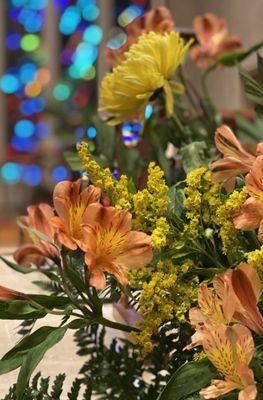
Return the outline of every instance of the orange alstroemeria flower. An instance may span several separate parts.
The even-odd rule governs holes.
[[[46,257],[58,263],[59,255],[55,247],[51,244],[41,239],[36,235],[28,230],[25,230],[27,235],[31,243],[22,246],[16,250],[13,256],[16,262],[21,265],[28,267],[32,264],[41,265]],[[26,227],[34,229],[44,234],[49,238],[51,242],[56,242],[56,233],[54,228],[50,222],[54,214],[52,207],[44,203],[37,205],[32,205],[27,208],[28,215],[19,217],[19,221]]]
[[[170,12],[165,6],[161,6],[147,12],[141,16],[132,21],[130,24],[125,27],[125,31],[127,35],[126,42],[118,49],[114,49],[106,48],[106,59],[109,65],[114,66],[124,59],[125,55],[124,53],[129,50],[130,46],[135,43],[136,43],[140,35],[153,31],[163,33],[172,31],[174,27],[174,22]]]
[[[76,250],[83,240],[83,225],[87,222],[86,220],[89,213],[89,206],[94,203],[98,202],[100,195],[100,189],[91,185],[85,189],[80,194],[81,179],[74,182],[62,181],[56,185],[53,194],[53,202],[57,216],[53,217],[51,221],[52,224],[57,230],[58,241],[63,245],[72,250]]]
[[[103,289],[106,284],[105,272],[115,276],[118,281],[124,286],[128,283],[127,274],[129,269],[141,268],[147,265],[151,260],[153,255],[150,245],[151,237],[142,232],[132,231],[132,215],[127,211],[118,211],[112,207],[104,207],[99,204],[92,205],[86,219],[86,224],[84,227],[84,241],[81,248],[85,253],[85,262],[91,274],[90,284],[98,289]]]
[[[229,127],[225,125],[223,125],[217,129],[215,135],[215,144],[217,149],[223,154],[223,158],[211,164],[212,176],[214,181],[223,184],[228,192],[232,191],[234,188],[236,175],[248,173],[256,159],[256,157],[245,150],[239,142]],[[261,151],[259,145],[257,151]]]
[[[240,212],[233,216],[233,221],[236,229],[239,229],[245,231],[250,231],[258,229],[259,240],[263,243],[263,155],[259,155],[256,159],[250,172],[245,178],[245,182],[247,190],[250,196],[241,207]]]
[[[217,17],[214,13],[205,13],[204,15],[198,16],[194,19],[193,24],[198,42],[200,43],[194,46],[193,46],[190,52],[190,56],[200,68],[207,68],[216,62],[219,56],[225,52],[240,51],[242,44],[240,38],[236,35],[229,35],[227,25],[225,20]]]
[[[21,300],[26,299],[26,295],[20,292],[15,291],[11,289],[1,286],[0,287],[0,300]]]
[[[234,390],[239,390],[238,400],[255,400],[257,396],[257,389],[255,384],[253,371],[249,368],[249,364],[253,356],[255,346],[253,340],[251,333],[248,328],[237,324],[230,327],[223,325],[206,331],[203,336],[203,348],[206,355],[224,379],[212,381],[210,386],[201,390],[200,394],[203,399],[216,399],[221,396]]]
[[[198,307],[192,308],[189,312],[190,323],[195,328],[196,332],[192,337],[191,343],[185,348],[188,350],[203,343],[203,333],[207,330],[216,328],[222,325],[230,325],[236,321],[245,325],[250,329],[263,337],[263,318],[257,305],[260,299],[262,292],[262,284],[259,276],[254,268],[248,264],[241,264],[234,270],[230,269],[214,278],[213,283],[213,289],[208,288],[205,284],[201,284],[198,295]]]

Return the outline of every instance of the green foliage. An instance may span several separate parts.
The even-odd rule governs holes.
[[[263,42],[259,42],[254,45],[246,51],[240,52],[242,51],[229,52],[221,54],[218,59],[219,63],[225,66],[229,66],[230,67],[235,66],[239,63],[243,61],[252,54],[258,50],[263,47]]]
[[[30,319],[35,318],[33,319],[43,318],[46,314],[45,310],[43,309],[38,309],[30,304],[25,300],[1,300],[0,305],[0,319],[13,320],[21,320]]]
[[[26,268],[19,265],[8,260],[1,256],[0,255],[0,260],[2,260],[7,266],[16,271],[24,274],[28,274],[33,272],[40,271],[36,268]]]
[[[81,386],[81,380],[77,378],[76,378],[73,383],[70,392],[68,394],[68,400],[77,400],[78,398],[79,393]]]
[[[190,336],[189,328],[186,326],[178,330],[178,325],[170,323],[162,327],[155,339],[158,344],[148,359],[144,362],[136,359],[133,353],[135,346],[129,340],[114,339],[108,348],[104,343],[105,335],[105,330],[100,328],[96,325],[89,326],[76,332],[75,339],[79,348],[78,354],[84,356],[88,356],[88,359],[82,367],[80,372],[83,382],[92,393],[99,396],[100,400],[116,399],[123,400],[155,400],[163,387],[164,387],[172,373],[187,360],[191,357],[191,353],[182,351]],[[148,374],[152,377],[149,383],[145,382],[144,374]]]
[[[174,374],[161,394],[158,398],[158,400],[180,400],[184,399],[186,395],[192,394],[209,385],[212,379],[216,378],[217,372],[208,360],[196,362],[195,361],[187,363],[180,367]]]
[[[182,147],[181,149],[182,161],[183,167],[186,173],[187,173],[201,166],[206,165],[206,154],[207,146],[205,142],[203,141],[193,142],[189,144]]]
[[[25,391],[27,385],[32,373],[47,351],[61,340],[64,336],[68,327],[60,327],[51,329],[49,334],[44,338],[44,340],[37,345],[30,349],[24,357],[20,370],[17,382],[16,390],[17,400],[22,400],[24,391]]]

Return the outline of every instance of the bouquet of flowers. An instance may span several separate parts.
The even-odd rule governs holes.
[[[104,78],[101,85],[99,113],[104,123],[98,121],[99,152],[95,155],[90,152],[89,143],[78,143],[77,155],[67,152],[66,158],[81,174],[78,180],[60,182],[54,188],[52,205],[43,204],[28,206],[28,216],[19,217],[19,223],[29,242],[16,250],[13,262],[2,258],[7,266],[23,274],[40,272],[45,279],[37,284],[48,293],[31,295],[0,286],[0,319],[22,319],[21,340],[0,360],[0,375],[20,367],[17,381],[4,399],[60,399],[65,375],[59,374],[49,389],[49,380],[39,373],[29,380],[46,352],[66,335],[68,330],[74,330],[80,354],[88,356],[68,395],[68,399],[91,399],[94,394],[100,399],[151,399],[162,400],[227,399],[254,400],[263,398],[263,325],[262,302],[263,240],[263,144],[258,133],[262,127],[263,86],[246,72],[239,63],[263,45],[259,43],[248,50],[242,50],[240,38],[229,34],[224,21],[209,13],[195,19],[194,24],[198,43],[185,42],[175,30],[169,11],[161,7],[135,20],[127,28],[127,42],[118,50],[107,49],[106,56],[113,68]],[[222,67],[239,68],[247,95],[256,105],[254,121],[247,121],[243,115],[236,122],[241,138],[250,137],[250,144],[238,140],[208,96],[207,76]],[[188,53],[201,69],[202,93],[197,90],[184,71]],[[48,314],[57,315],[57,327],[43,326],[34,331],[34,323]],[[108,327],[116,329],[116,338],[108,348],[104,342]],[[110,320],[105,317],[104,306],[110,303],[116,309],[116,319]],[[263,80],[263,61],[258,55],[259,77]],[[129,132],[130,141],[123,141],[124,132]],[[125,332],[125,339],[117,339],[120,331]]]

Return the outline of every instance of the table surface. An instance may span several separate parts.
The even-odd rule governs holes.
[[[55,377],[59,373],[66,373],[67,377],[65,383],[62,400],[67,400],[68,398],[66,394],[77,375],[81,367],[85,361],[85,357],[80,357],[76,355],[76,345],[73,338],[74,331],[69,330],[63,340],[51,349],[46,354],[44,358],[38,366],[34,373],[41,371],[43,376]],[[38,272],[26,275],[17,272],[10,269],[0,260],[0,285],[4,286],[27,293],[41,293],[40,289],[31,282],[35,280],[43,280],[43,275]],[[17,343],[21,336],[16,333],[20,321],[1,321],[0,340],[0,358]],[[17,370],[1,376],[0,377],[0,400],[6,395],[10,386],[16,382],[17,374]],[[37,321],[34,330],[44,325],[54,326],[58,326],[60,321],[58,317],[53,315],[49,315],[43,319]],[[106,337],[108,344],[118,333],[118,338],[123,336],[115,330],[108,329]],[[110,319],[114,319],[112,306],[107,306],[104,311],[105,317]],[[10,249],[0,249],[0,254],[12,260]]]

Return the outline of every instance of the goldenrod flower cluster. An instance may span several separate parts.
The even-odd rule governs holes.
[[[261,248],[248,253],[247,256],[247,262],[255,268],[262,272],[263,272],[263,246],[261,246]]]
[[[119,180],[114,179],[111,172],[109,168],[102,168],[97,162],[93,160],[90,154],[86,143],[82,142],[78,147],[78,151],[83,167],[89,178],[92,183],[99,187],[102,191],[106,193],[111,203],[118,209],[123,209],[127,210],[131,209],[132,205],[131,200],[131,195],[128,188],[128,179],[126,175],[122,175]]]
[[[204,167],[201,167],[187,174],[186,185],[184,192],[186,197],[184,202],[184,206],[186,210],[186,216],[189,222],[185,227],[185,233],[189,235],[192,239],[198,237],[201,233],[202,223],[204,222],[208,224],[214,222],[214,217],[215,211],[220,204],[220,189],[218,184],[213,182],[211,178],[211,172]]]
[[[151,245],[153,249],[160,250],[165,247],[168,243],[167,244],[168,239],[168,235],[170,231],[170,226],[165,217],[162,217],[156,220],[156,227],[153,231],[151,237]]]
[[[154,235],[157,242],[160,238],[164,244],[166,239],[164,237],[168,232],[168,223],[164,217],[167,212],[169,202],[168,191],[168,187],[165,182],[164,173],[160,167],[155,165],[155,163],[151,162],[148,168],[148,179],[146,188],[133,195],[134,226],[134,229],[138,230],[142,230],[146,232],[153,232],[155,228],[159,228]]]
[[[233,215],[238,212],[248,196],[247,191],[244,186],[241,191],[236,190],[232,192],[225,202],[219,207],[216,213],[216,223],[221,227],[219,232],[222,242],[222,249],[224,254],[228,254],[235,258],[240,255],[238,235],[233,223]]]
[[[192,266],[192,261],[186,262],[181,266],[175,265],[170,259],[164,259],[157,262],[156,270],[149,273],[149,269],[144,269],[145,275],[144,277],[141,271],[133,271],[130,281],[132,285],[138,283],[142,288],[139,300],[139,307],[138,312],[143,319],[139,326],[141,330],[139,333],[135,333],[134,336],[138,344],[137,353],[141,359],[148,355],[154,347],[153,336],[161,325],[166,322],[172,320],[177,319],[181,322],[185,322],[187,312],[197,297],[197,291],[198,283],[195,279],[190,282],[188,280],[184,281],[184,275]]]
[[[168,116],[173,113],[173,92],[184,93],[184,88],[180,83],[172,82],[171,77],[179,66],[189,48],[191,41],[186,44],[177,32],[172,31],[168,33],[149,32],[140,36],[138,42],[134,44],[130,47],[129,51],[125,53],[125,59],[113,69],[113,71],[105,75],[101,85],[100,96],[100,110],[106,112],[109,117],[108,124],[115,125],[125,121],[137,115],[143,119],[144,109],[158,89],[164,91],[166,95],[166,108]]]

